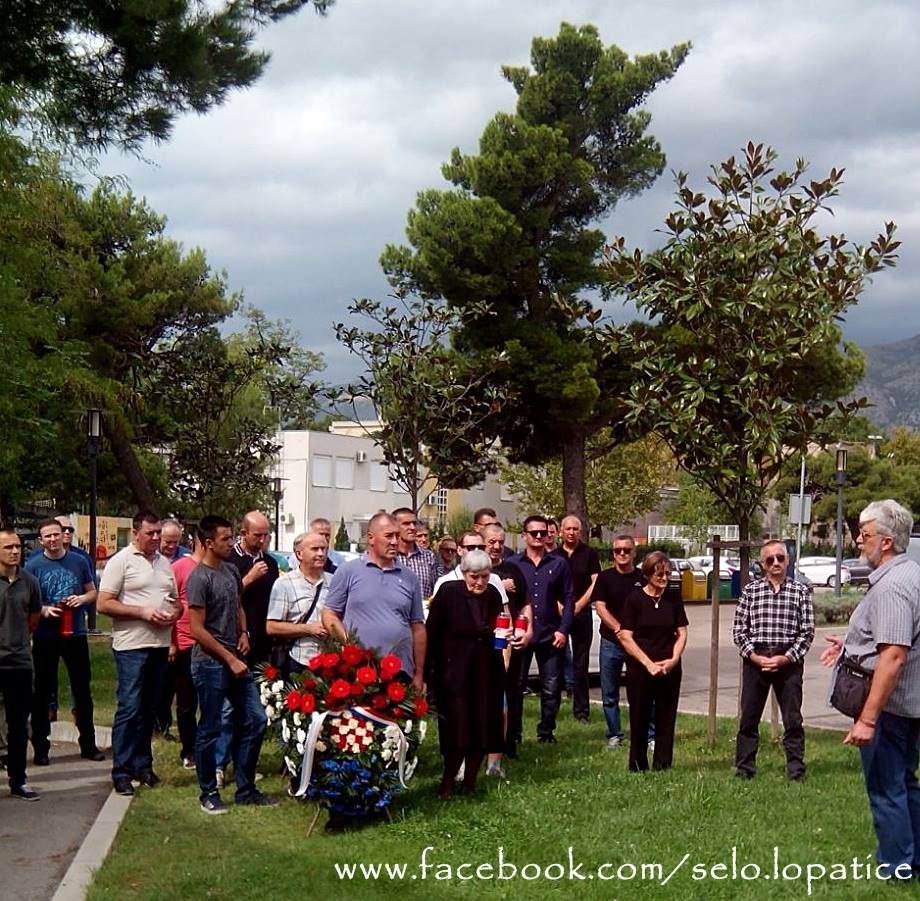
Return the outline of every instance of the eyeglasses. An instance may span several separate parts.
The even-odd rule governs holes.
[[[463,549],[470,550],[474,549],[477,550],[485,550],[485,544],[480,544],[472,545],[466,544],[462,546]]]
[[[616,555],[627,555],[633,552],[633,548],[629,547],[614,547],[612,552]]]
[[[870,538],[879,537],[883,539],[890,536],[883,536],[876,533],[869,533],[861,530],[858,536],[860,540],[865,541],[869,540]]]
[[[528,535],[535,538],[545,538],[548,534],[548,529],[534,529],[526,531]]]
[[[775,555],[769,555],[764,558],[764,563],[769,566],[775,563],[782,563],[786,561],[786,556],[781,554]]]

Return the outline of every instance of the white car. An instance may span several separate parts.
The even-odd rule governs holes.
[[[732,572],[740,568],[740,559],[736,558],[732,558],[720,557],[720,579],[727,580],[731,578]],[[713,560],[712,556],[697,556],[688,559],[694,570],[703,571],[707,576],[711,573],[713,566]]]
[[[796,569],[803,574],[814,584],[833,588],[836,584],[836,561],[835,557],[817,556],[799,558]],[[851,577],[849,570],[841,566],[841,585],[850,583]]]

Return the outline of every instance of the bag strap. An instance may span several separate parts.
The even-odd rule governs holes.
[[[296,624],[305,624],[309,621],[316,607],[325,582],[322,579],[317,587],[310,607],[306,613],[296,621]]]

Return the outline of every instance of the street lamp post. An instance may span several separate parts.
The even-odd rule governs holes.
[[[274,548],[276,552],[280,549],[280,504],[284,493],[282,484],[283,480],[279,475],[272,478],[272,490],[275,507],[274,514],[274,531],[275,543]]]
[[[837,496],[836,548],[835,583],[834,589],[835,597],[841,597],[841,579],[843,544],[843,489],[845,478],[847,451],[842,445],[838,444],[836,451],[836,462],[835,466],[836,474]]]
[[[95,408],[89,408],[86,415],[87,435],[87,446],[89,462],[90,483],[89,529],[88,542],[94,581],[96,574],[97,514],[97,496],[98,492],[97,473],[97,460],[100,443],[102,419],[102,411]],[[96,618],[96,606],[94,602],[87,611],[87,629],[92,632],[97,631]]]

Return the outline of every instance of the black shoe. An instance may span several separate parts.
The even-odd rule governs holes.
[[[152,770],[148,770],[136,774],[135,779],[141,784],[149,787],[153,787],[160,783],[160,779]]]
[[[134,795],[134,789],[131,781],[128,777],[122,776],[123,777],[118,777],[113,780],[113,787],[115,792],[120,795],[129,797]]]
[[[805,773],[804,772],[788,776],[788,780],[792,782],[796,782],[800,783],[805,780]]]
[[[33,765],[41,767],[50,765],[48,753],[43,753],[35,752],[33,759]]]
[[[82,751],[81,752],[81,758],[96,762],[100,762],[105,760],[105,756],[102,751],[95,747]]]
[[[278,806],[278,801],[268,796],[257,790],[253,790],[251,793],[236,801],[236,805],[250,806],[273,807]]]
[[[518,759],[518,752],[517,743],[513,741],[507,741],[505,745],[504,754],[507,757],[511,759]]]
[[[754,773],[747,771],[736,770],[735,775],[736,778],[746,780],[750,780],[754,778]]]
[[[11,788],[11,795],[25,801],[29,801],[31,802],[38,801],[40,798],[39,794],[32,789],[25,783]]]
[[[581,725],[589,725],[589,717],[585,716],[578,716],[580,717],[575,717],[575,721]]]
[[[557,741],[554,735],[550,734],[548,735],[544,735],[538,736],[538,743],[550,743],[554,744],[558,742]]]

